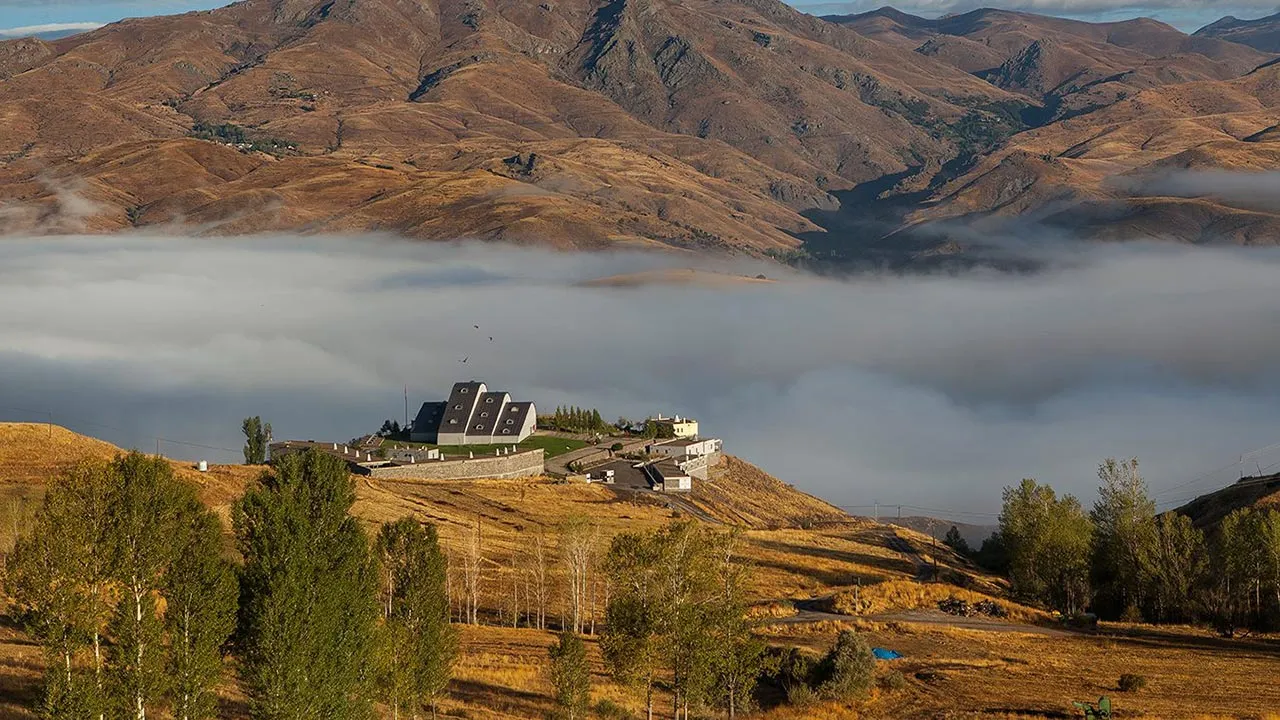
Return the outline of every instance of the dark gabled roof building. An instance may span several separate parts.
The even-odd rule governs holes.
[[[536,409],[532,402],[512,402],[509,393],[489,391],[483,382],[461,382],[454,385],[448,400],[444,402],[427,402],[423,404],[411,428],[410,440],[443,445],[482,445],[519,443],[532,435],[536,424]]]

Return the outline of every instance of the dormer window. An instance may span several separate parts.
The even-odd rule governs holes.
[[[477,424],[474,429],[481,430],[484,428],[483,424]]]
[[[481,412],[481,417],[488,417],[489,413],[487,411],[485,412]]]
[[[490,398],[486,398],[486,403],[491,403],[493,402],[493,398],[491,396]]]
[[[508,419],[505,421],[507,425],[511,425],[514,424],[514,420],[512,419]]]
[[[460,393],[464,394],[469,392],[469,388],[463,387],[464,388],[460,388]]]
[[[452,425],[456,425],[457,424],[457,420],[455,419],[450,419],[449,423]]]

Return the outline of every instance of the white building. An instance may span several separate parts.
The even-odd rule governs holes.
[[[653,485],[653,489],[662,492],[690,492],[692,488],[692,476],[685,472],[675,460],[663,460],[646,467]]]
[[[697,437],[699,430],[698,423],[695,419],[683,418],[678,415],[672,418],[664,418],[660,413],[655,421],[660,426],[664,426],[669,428],[673,437],[679,439]]]
[[[694,457],[706,455],[711,455],[721,452],[723,444],[719,438],[708,438],[706,439],[679,439],[668,441],[660,441],[649,444],[645,449],[649,454],[670,457]]]

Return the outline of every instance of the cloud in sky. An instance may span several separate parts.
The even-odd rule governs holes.
[[[931,17],[986,7],[995,7],[1066,16],[1095,21],[1118,20],[1144,15],[1158,18],[1187,31],[1192,31],[1226,15],[1253,18],[1277,12],[1277,0],[1231,0],[1227,2],[1195,0],[906,0],[896,3],[887,3],[883,0],[850,0],[846,2],[832,1],[791,0],[791,4],[804,11],[816,14],[843,14],[869,11],[888,4],[904,11]],[[212,8],[228,4],[226,0],[0,0],[0,8],[6,8],[6,19],[14,25],[31,25],[55,23],[109,22],[132,16],[165,14]]]
[[[50,23],[8,28],[0,28],[0,38],[9,38],[57,34],[61,35],[92,30],[103,26],[102,22],[66,22],[64,23]]]
[[[1280,296],[1273,290],[1280,254],[1270,250],[1210,250],[1146,246],[1098,247],[1066,267],[1027,277],[988,272],[909,277],[869,275],[837,281],[787,274],[780,283],[713,290],[686,287],[592,288],[579,281],[677,262],[668,256],[563,254],[487,246],[409,243],[368,237],[207,239],[114,237],[9,239],[0,244],[0,306],[17,310],[0,314],[0,418],[44,419],[12,408],[45,409],[71,427],[127,445],[151,448],[155,436],[227,448],[223,453],[166,445],[172,455],[235,461],[241,417],[261,413],[282,437],[346,440],[403,414],[402,386],[409,384],[412,404],[443,397],[455,380],[477,377],[547,408],[571,403],[634,418],[659,412],[691,414],[736,453],[792,483],[840,504],[906,504],[974,512],[994,511],[1001,487],[1030,475],[1091,499],[1097,461],[1108,455],[1139,455],[1155,488],[1175,486],[1252,448],[1272,444],[1280,416]],[[1196,487],[1158,498],[1166,502],[1235,480],[1234,467]],[[741,263],[732,272],[779,275],[780,268]]]

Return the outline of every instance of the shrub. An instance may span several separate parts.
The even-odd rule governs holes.
[[[888,673],[879,679],[880,686],[884,689],[890,691],[902,690],[906,688],[908,683],[904,675],[900,672],[895,670]]]
[[[813,688],[806,684],[801,684],[788,687],[786,692],[788,703],[796,707],[803,708],[808,707],[814,704],[818,701],[819,697],[818,693]]]
[[[598,717],[616,720],[631,720],[635,717],[628,709],[611,700],[606,698],[598,701],[593,709]]]
[[[549,648],[551,678],[557,704],[568,720],[577,720],[585,717],[589,701],[589,666],[584,643],[576,633],[569,631],[559,633],[558,643]]]
[[[1118,683],[1118,689],[1122,692],[1135,692],[1144,688],[1147,683],[1147,678],[1142,675],[1131,673],[1125,673],[1120,676]]]
[[[817,687],[822,696],[838,700],[849,700],[863,698],[870,689],[874,680],[875,660],[870,646],[862,637],[851,630],[844,630],[839,635],[834,646],[816,668]]]

